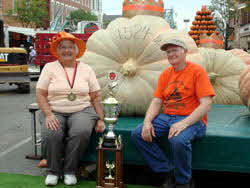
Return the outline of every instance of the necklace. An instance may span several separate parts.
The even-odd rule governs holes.
[[[69,77],[67,71],[66,71],[64,66],[61,64],[65,72],[66,77],[69,85],[71,89],[72,90],[74,86],[76,74],[77,72],[77,64],[79,63],[75,62],[74,67],[74,72],[72,80],[72,83],[70,82]],[[77,97],[76,94],[75,95],[72,91],[67,95],[67,99],[70,101],[72,101],[76,100]]]

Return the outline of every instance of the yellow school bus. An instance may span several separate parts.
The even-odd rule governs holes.
[[[10,85],[14,84],[18,86],[18,91],[21,93],[29,93],[30,91],[30,79],[28,70],[27,59],[27,52],[25,49],[21,48],[0,48],[0,84],[4,84],[7,83]]]

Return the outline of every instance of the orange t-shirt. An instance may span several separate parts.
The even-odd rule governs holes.
[[[215,94],[214,90],[204,69],[199,65],[189,62],[188,61],[186,66],[183,70],[179,71],[174,71],[174,67],[170,67],[163,71],[160,76],[157,85],[154,96],[163,100],[164,113],[174,115],[188,115],[192,113],[200,104],[199,99],[206,96],[214,96]],[[205,125],[207,121],[207,114],[201,119]]]

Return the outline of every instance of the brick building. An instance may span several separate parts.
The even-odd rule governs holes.
[[[66,24],[66,18],[69,14],[70,12],[74,10],[81,9],[85,10],[90,11],[98,16],[99,20],[97,21],[101,21],[102,9],[102,0],[49,0],[50,2],[50,24],[52,28],[57,27],[54,25],[59,25],[64,26],[62,25]]]
[[[64,24],[67,14],[68,16],[70,12],[78,9],[82,9],[90,11],[91,5],[91,1],[89,0],[49,0],[50,6],[50,19],[52,26],[53,27],[54,27],[53,25],[57,24],[61,25]]]
[[[47,31],[48,29],[53,30],[62,30],[64,25],[66,22],[66,18],[72,10],[83,9],[87,11],[90,11],[98,16],[99,20],[97,21],[102,22],[102,0],[43,0],[48,2],[48,20],[44,22],[44,27]],[[23,28],[21,24],[17,22],[14,18],[17,4],[15,2],[20,2],[23,0],[0,0],[0,19],[3,20],[4,26],[4,36],[5,46],[19,46],[21,42],[19,41],[24,41],[28,40],[30,36],[34,36],[35,32],[33,28]],[[9,11],[13,14],[11,16],[7,15]],[[26,0],[27,2],[30,0]]]
[[[249,0],[243,1],[241,1],[235,0],[235,6],[234,10],[236,15],[235,14],[235,19],[231,20],[230,25],[233,29],[234,27],[234,35],[232,43],[231,43],[233,48],[239,48],[243,49],[250,50],[250,13],[249,9],[250,3],[249,5]]]
[[[49,19],[47,24],[48,26],[54,23],[60,24],[64,24],[66,19],[66,17],[71,11],[79,9],[83,9],[89,11],[90,11],[97,15],[99,19],[99,21],[103,21],[101,20],[102,14],[102,0],[43,0],[48,2],[49,7],[48,8],[50,21]],[[13,12],[13,16],[15,16],[15,11],[16,7],[15,1],[17,0],[0,0],[0,18],[3,19],[5,25],[16,26],[21,26],[21,24],[19,23],[10,16],[7,16],[7,12],[10,10]],[[22,0],[18,0],[16,1],[20,1]]]
[[[250,12],[246,11],[247,12],[243,12],[242,15],[240,22],[240,32],[239,30],[240,42],[241,48],[242,48],[250,50]]]
[[[0,0],[0,19],[2,19],[5,25],[16,26],[21,26],[21,24],[16,21],[12,16],[7,16],[8,11],[12,11],[14,17],[15,13],[16,12],[14,12],[16,8],[15,0]],[[21,0],[16,0],[19,1]]]

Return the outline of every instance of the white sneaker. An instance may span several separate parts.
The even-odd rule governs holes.
[[[65,174],[64,177],[64,183],[67,185],[75,185],[77,183],[77,179],[75,175],[73,174]]]
[[[48,176],[47,174],[45,181],[45,185],[52,186],[57,185],[59,177],[56,175],[49,174]]]

